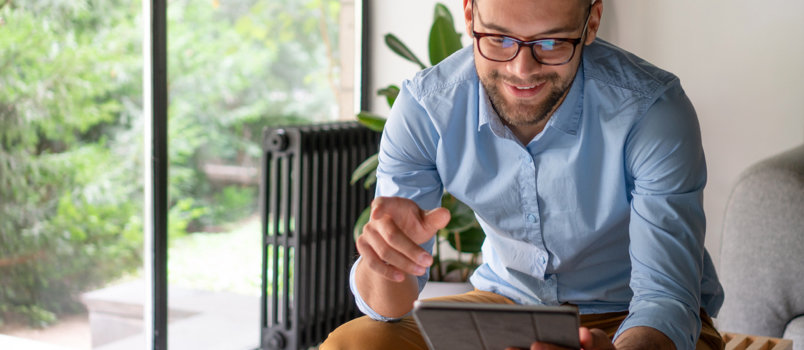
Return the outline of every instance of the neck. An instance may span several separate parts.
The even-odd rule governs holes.
[[[532,139],[542,132],[546,124],[549,120],[549,117],[535,124],[527,125],[518,125],[520,126],[513,125],[504,120],[501,121],[508,127],[521,143],[523,146],[527,146]]]
[[[499,118],[504,125],[508,127],[521,143],[523,146],[527,146],[531,140],[543,131],[546,125],[552,117],[557,109],[561,106],[565,100],[572,85],[570,85],[552,109],[546,113],[546,116],[537,122],[529,124],[519,124],[519,125],[510,123],[504,118]],[[491,104],[498,116],[500,115],[492,101]]]

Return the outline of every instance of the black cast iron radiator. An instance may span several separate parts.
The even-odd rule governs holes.
[[[263,135],[263,151],[261,187],[261,208],[263,228],[261,319],[261,349],[305,349],[320,343],[335,327],[359,315],[348,287],[349,268],[357,256],[352,233],[354,222],[373,197],[373,190],[365,190],[361,183],[353,185],[349,183],[352,171],[365,159],[377,151],[380,135],[354,122],[342,122],[329,124],[267,129]]]

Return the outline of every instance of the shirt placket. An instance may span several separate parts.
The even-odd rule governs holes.
[[[536,169],[538,160],[527,148],[523,148],[520,158],[522,162],[520,178],[524,226],[521,239],[537,248],[537,252],[533,260],[533,274],[544,281],[535,286],[535,292],[541,301],[548,304],[557,304],[557,286],[555,274],[546,274],[549,258],[549,254],[545,245],[538,200],[537,175]]]
[[[523,148],[520,157],[522,164],[520,174],[520,182],[522,190],[521,196],[522,200],[523,218],[523,224],[524,230],[522,230],[519,239],[524,241],[538,248],[538,256],[534,257],[534,266],[539,275],[544,276],[546,270],[548,259],[548,254],[545,247],[543,234],[541,228],[541,218],[539,208],[537,192],[536,169],[536,162],[531,154],[527,149]]]

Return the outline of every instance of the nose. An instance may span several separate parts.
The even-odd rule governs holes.
[[[507,69],[512,75],[523,78],[531,76],[541,70],[542,64],[537,61],[533,55],[532,48],[525,46],[520,48],[518,53],[507,65]]]

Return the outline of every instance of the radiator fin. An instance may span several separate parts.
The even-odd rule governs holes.
[[[261,207],[264,243],[263,256],[261,338],[261,349],[305,349],[318,344],[336,327],[358,315],[352,294],[347,287],[349,270],[356,257],[352,227],[363,208],[368,206],[373,196],[373,189],[365,190],[361,184],[349,185],[352,171],[366,158],[377,151],[380,135],[354,122],[338,123],[268,129],[263,134],[263,164],[261,178]]]

